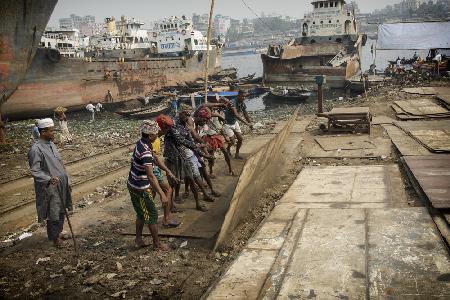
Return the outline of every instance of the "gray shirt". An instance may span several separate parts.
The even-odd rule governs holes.
[[[53,142],[40,140],[33,144],[28,154],[30,171],[34,179],[34,183],[36,196],[36,205],[39,223],[45,220],[58,221],[60,214],[64,213],[64,208],[62,204],[64,203],[66,208],[72,210],[72,202],[69,184],[69,179],[61,157],[56,147]],[[57,185],[50,184],[51,177],[58,177],[60,181]]]

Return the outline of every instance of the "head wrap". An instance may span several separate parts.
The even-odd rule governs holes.
[[[174,125],[174,121],[169,116],[165,115],[161,114],[163,115],[158,116],[156,120],[156,121],[160,128],[166,127],[170,127]]]
[[[150,134],[154,135],[158,134],[158,133],[160,129],[157,123],[153,120],[144,120],[140,127],[141,132],[145,134]]]
[[[50,118],[47,118],[39,120],[38,124],[38,128],[41,129],[47,128],[50,127],[54,127],[54,123],[52,119]]]
[[[181,103],[180,108],[181,111],[185,111],[189,113],[189,115],[192,111],[192,107],[191,106],[184,103]]]
[[[54,112],[59,113],[63,113],[67,111],[67,108],[59,106],[60,107],[57,107],[54,111]]]
[[[206,107],[202,107],[198,109],[195,115],[200,118],[207,119],[211,118],[211,111]]]

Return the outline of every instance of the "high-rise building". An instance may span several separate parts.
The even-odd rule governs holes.
[[[82,16],[78,16],[74,14],[71,14],[69,18],[60,18],[59,20],[60,28],[73,29],[78,29],[80,30],[82,26],[95,24],[95,17],[91,15],[87,15],[83,17]]]

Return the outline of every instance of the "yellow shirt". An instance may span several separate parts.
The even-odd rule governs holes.
[[[154,153],[154,154],[159,155],[160,155],[161,151],[161,141],[159,137],[157,137],[155,141],[152,144],[152,149]]]

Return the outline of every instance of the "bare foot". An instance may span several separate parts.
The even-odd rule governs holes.
[[[198,210],[204,212],[208,211],[208,208],[204,207],[206,206],[201,205],[197,205],[196,208]]]
[[[208,202],[214,202],[214,198],[213,198],[209,195],[208,194],[204,194],[204,196],[203,201]]]
[[[149,245],[145,244],[146,243],[142,240],[144,239],[135,239],[135,243],[136,247],[141,248],[147,247]]]
[[[214,190],[211,192],[212,197],[213,196],[216,197],[220,197],[221,195],[221,194]]]
[[[67,245],[63,242],[65,241],[62,241],[59,237],[53,241],[53,244],[56,248],[61,249],[59,248],[63,248]]]
[[[236,159],[241,160],[244,158],[242,157],[238,154],[237,153],[234,157]]]
[[[156,251],[160,251],[165,252],[169,250],[169,248],[165,245],[161,243],[158,243],[160,244],[154,246],[153,249]]]

